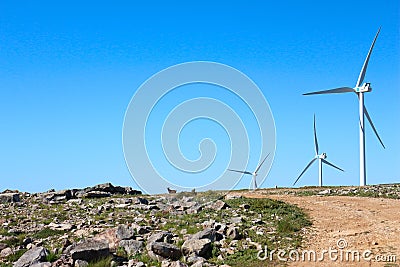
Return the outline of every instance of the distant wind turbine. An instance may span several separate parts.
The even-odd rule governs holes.
[[[314,116],[314,136],[315,150],[316,154],[315,156],[309,163],[301,173],[296,180],[293,185],[294,186],[300,178],[313,163],[317,160],[319,161],[319,185],[320,187],[323,185],[322,178],[322,163],[324,163],[341,171],[345,171],[344,170],[334,165],[326,160],[327,156],[326,153],[319,154],[319,149],[316,131],[316,127],[315,114]]]
[[[254,172],[244,171],[229,169],[228,170],[230,171],[237,172],[239,173],[252,175],[252,181],[254,186],[254,190],[258,188],[257,184],[256,177],[258,173],[258,172],[263,164],[270,154],[269,152],[266,157],[264,159],[258,166]]]
[[[302,94],[304,95],[323,94],[342,93],[353,92],[357,94],[359,99],[359,119],[360,129],[359,133],[360,143],[360,186],[366,186],[366,167],[365,158],[366,160],[365,151],[365,142],[364,113],[367,118],[376,136],[383,147],[385,147],[372,121],[364,104],[364,93],[372,91],[371,83],[368,82],[361,85],[364,79],[371,54],[377,38],[380,32],[380,27],[376,34],[368,53],[363,65],[356,84],[355,88],[346,87],[342,87],[333,89],[314,92]]]

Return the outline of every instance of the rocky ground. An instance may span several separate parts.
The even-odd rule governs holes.
[[[0,266],[138,266],[160,266],[164,267],[183,266],[240,266],[244,264],[248,266],[265,266],[257,257],[257,253],[266,246],[270,248],[281,246],[295,249],[301,245],[303,235],[311,224],[306,215],[297,207],[280,201],[268,199],[251,199],[229,193],[220,192],[184,193],[148,196],[129,188],[102,184],[90,188],[56,191],[32,194],[7,190],[0,195]],[[274,260],[266,265],[280,264]]]
[[[374,255],[397,256],[400,252],[400,216],[400,184],[361,187],[309,187],[297,189],[289,188],[264,189],[255,191],[211,192],[196,193],[192,192],[149,196],[128,187],[114,186],[108,183],[82,189],[75,189],[32,194],[7,190],[0,194],[0,266],[138,266],[142,267],[157,266],[167,267],[182,266],[279,266],[283,265],[304,266],[398,266],[397,261],[385,262],[372,261],[368,262],[331,261],[327,260],[320,262],[280,260],[276,255],[270,259],[262,259],[266,248],[269,255],[275,250],[312,250],[319,251],[328,247],[337,248],[337,240],[343,239],[348,243],[346,247],[355,250],[371,250]]]

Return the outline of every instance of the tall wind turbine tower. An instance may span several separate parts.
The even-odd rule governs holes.
[[[355,88],[347,87],[342,87],[333,89],[314,92],[306,93],[302,95],[326,94],[341,93],[353,92],[358,95],[359,103],[359,124],[360,128],[359,131],[360,153],[360,186],[364,186],[367,184],[366,179],[366,172],[365,139],[365,132],[364,113],[367,118],[375,134],[383,147],[385,147],[372,121],[364,104],[364,93],[372,91],[371,83],[367,82],[367,83],[362,84],[364,80],[370,57],[376,41],[378,36],[380,32],[380,27],[375,36],[363,65],[356,84]]]

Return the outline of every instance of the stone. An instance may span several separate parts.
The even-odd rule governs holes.
[[[331,194],[332,190],[331,192],[331,189],[328,189],[318,192],[318,195],[324,195]]]
[[[203,263],[207,260],[206,259],[197,255],[190,255],[186,258],[186,262],[190,264]]]
[[[207,206],[210,209],[212,209],[217,211],[228,208],[229,206],[229,205],[225,203],[225,202],[221,200],[218,200],[212,203]]]
[[[0,251],[8,247],[8,245],[4,243],[0,243]]]
[[[53,265],[49,262],[39,262],[41,263],[36,263],[32,265],[29,266],[31,267],[50,267]]]
[[[135,231],[134,228],[130,227],[126,225],[120,225],[117,227],[116,234],[117,238],[120,240],[122,240],[133,239],[135,235]]]
[[[48,250],[43,247],[36,247],[30,250],[29,250],[22,255],[13,265],[13,267],[27,267],[32,265],[38,263],[42,262],[48,254]]]
[[[179,261],[170,262],[168,261],[162,261],[161,266],[162,267],[188,267],[188,265]]]
[[[237,227],[230,226],[232,227],[229,227],[226,233],[226,236],[231,239],[236,240],[238,240],[240,237],[239,231]]]
[[[3,249],[2,249],[0,253],[0,258],[5,258],[12,254],[13,254],[13,252],[12,248],[8,247]]]
[[[203,208],[200,204],[196,203],[196,204],[192,206],[188,209],[186,211],[187,214],[196,214],[200,212]]]
[[[49,191],[43,194],[44,200],[50,202],[56,202],[54,203],[64,202],[69,200],[72,198],[72,194],[71,190],[61,190],[57,191],[53,190],[49,190]]]
[[[135,204],[141,204],[148,205],[149,203],[147,199],[139,197],[136,197],[134,201]]]
[[[176,246],[175,245],[163,242],[153,242],[151,245],[151,251],[155,254],[160,256],[165,259],[178,260],[182,255],[181,250]]]
[[[205,265],[203,261],[197,261],[199,262],[195,262],[195,263],[190,266],[192,267],[203,267],[208,266],[210,265]]]
[[[116,233],[117,229],[115,228],[110,228],[112,229],[108,229],[94,236],[93,240],[98,240],[107,242],[109,245],[110,251],[116,251],[117,247],[118,249],[118,244],[120,240],[119,238],[118,240]]]
[[[83,198],[99,198],[110,197],[111,195],[111,194],[107,192],[97,191],[91,191],[84,193],[79,197]]]
[[[230,221],[235,224],[238,224],[242,222],[243,220],[243,218],[239,216],[234,217],[230,218]]]
[[[28,237],[26,237],[25,239],[24,237],[22,244],[23,246],[27,246],[28,244],[32,243],[32,238]]]
[[[18,193],[3,193],[1,194],[0,195],[0,203],[5,203],[20,202],[20,194]]]
[[[191,239],[202,239],[206,238],[213,242],[216,240],[216,233],[215,229],[211,228],[207,228],[201,231],[196,233],[197,234],[192,235]]]
[[[241,204],[240,207],[247,210],[250,209],[250,205],[248,204]]]
[[[150,232],[151,228],[150,230],[150,227],[146,226],[139,226],[136,228],[137,234],[142,235]]]
[[[87,261],[81,260],[80,261],[79,259],[75,261],[74,267],[85,267],[89,265]]]
[[[129,257],[130,255],[134,255],[141,252],[144,246],[144,244],[142,241],[132,240],[121,240],[119,244],[120,247],[124,248],[124,250],[128,253]]]
[[[57,223],[51,222],[48,226],[49,228],[53,230],[57,230],[68,231],[74,228],[74,226],[68,223]]]
[[[86,239],[82,241],[72,245],[72,248],[70,252],[71,256],[73,260],[84,260],[88,262],[104,258],[110,255],[109,243],[103,240]]]
[[[170,243],[172,239],[173,236],[172,233],[165,231],[159,231],[161,232],[154,233],[148,237],[146,246],[147,250],[151,250],[151,244],[154,242],[163,242]]]
[[[204,239],[191,239],[187,240],[183,243],[182,248],[181,248],[184,255],[189,255],[193,253],[198,256],[206,258],[210,257],[212,252],[212,248],[210,239],[206,238]]]

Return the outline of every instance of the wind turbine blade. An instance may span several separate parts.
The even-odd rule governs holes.
[[[263,164],[270,154],[269,152],[267,155],[259,165],[255,171],[255,173],[257,173]]]
[[[363,81],[365,76],[369,61],[370,57],[371,54],[375,43],[378,36],[380,32],[381,28],[379,28],[372,43],[366,58],[365,60],[357,81],[356,87],[359,87]]]
[[[314,116],[314,135],[315,147],[316,155],[320,154],[319,153],[319,149],[317,137],[316,130],[316,124],[315,113]]]
[[[238,172],[239,173],[248,174],[252,175],[252,173],[247,171],[242,171],[236,170],[228,169],[228,171]]]
[[[371,118],[370,117],[366,108],[364,104],[364,113],[366,116],[376,136],[383,147],[384,148],[385,148],[385,144],[384,146],[383,142],[380,137],[373,123]]]
[[[293,184],[293,186],[295,185],[300,178],[305,172],[312,164],[317,158],[314,158],[314,159],[309,162],[309,163],[301,173]]]
[[[344,172],[344,170],[336,166],[324,159],[322,159],[322,162],[335,168],[339,170]]]
[[[341,93],[354,92],[354,89],[349,87],[342,87],[333,89],[319,91],[313,92],[305,93],[302,95],[307,95],[324,94],[328,94]]]

